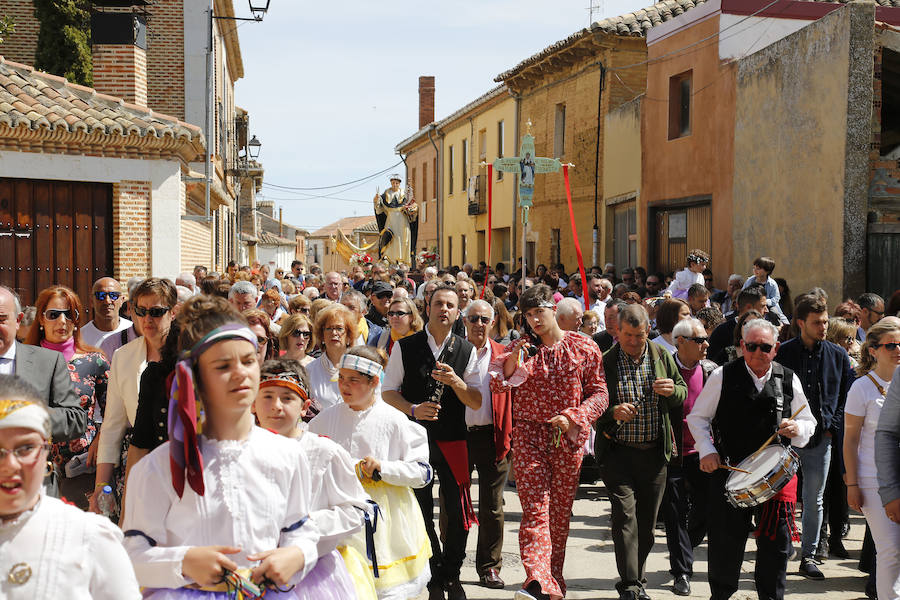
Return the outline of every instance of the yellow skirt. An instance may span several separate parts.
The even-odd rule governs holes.
[[[336,548],[342,557],[352,580],[357,593],[358,600],[377,600],[377,595],[375,585],[375,580],[373,576],[371,566],[366,560],[364,555],[362,555],[354,548],[343,545]]]
[[[362,483],[365,490],[378,505],[381,511],[374,536],[375,548],[379,574],[373,581],[380,597],[386,589],[410,583],[421,577],[432,554],[430,545],[421,511],[413,493],[409,487],[403,487],[364,479]],[[362,556],[366,556],[365,532],[361,531],[352,538],[349,545],[356,549]],[[366,561],[369,572],[373,573],[372,561]]]

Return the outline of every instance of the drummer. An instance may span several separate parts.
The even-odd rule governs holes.
[[[700,469],[713,474],[710,485],[708,549],[709,559],[708,577],[712,600],[726,600],[737,590],[748,532],[751,524],[752,508],[735,508],[725,499],[726,481],[730,473],[723,465],[737,465],[756,451],[777,431],[773,443],[803,447],[814,432],[816,422],[808,408],[800,410],[807,402],[799,381],[792,371],[773,361],[778,348],[776,327],[763,319],[754,319],[743,325],[740,348],[743,355],[712,372],[687,419],[700,459]],[[784,596],[787,564],[792,542],[800,539],[793,517],[797,485],[795,476],[776,496],[763,504],[756,536],[757,544],[755,583],[760,600],[781,600]]]

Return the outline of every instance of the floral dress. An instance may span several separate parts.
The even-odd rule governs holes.
[[[92,352],[84,355],[74,357],[68,363],[69,374],[78,397],[81,407],[87,411],[87,424],[84,434],[78,438],[65,442],[60,442],[54,445],[54,461],[62,467],[73,457],[87,451],[92,441],[99,432],[105,407],[110,364],[101,352]]]

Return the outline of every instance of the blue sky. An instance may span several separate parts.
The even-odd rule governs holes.
[[[308,188],[346,183],[385,169],[400,160],[393,150],[397,143],[416,131],[418,124],[418,76],[433,75],[436,79],[435,118],[441,119],[496,85],[492,78],[522,60],[588,25],[590,0],[457,0],[450,2],[399,0],[384,2],[349,0],[340,3],[273,0],[264,22],[240,24],[239,32],[245,77],[237,82],[236,103],[251,112],[251,131],[263,143],[260,159],[266,169],[265,182],[284,186]],[[264,187],[264,196],[284,208],[284,221],[312,230],[344,217],[371,215],[375,186],[387,187],[386,175],[358,186],[319,191],[287,191]],[[652,0],[602,0],[602,16],[621,14],[652,4]],[[234,1],[238,16],[249,12],[242,0]]]

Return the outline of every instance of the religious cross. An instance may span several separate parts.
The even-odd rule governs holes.
[[[527,272],[526,263],[526,237],[529,209],[533,205],[534,183],[535,175],[554,172],[558,172],[562,165],[557,158],[535,157],[534,138],[531,132],[532,122],[528,120],[526,132],[522,139],[519,156],[499,158],[493,162],[493,168],[499,171],[517,173],[519,184],[519,206],[522,210],[523,233],[522,238],[522,282]]]

